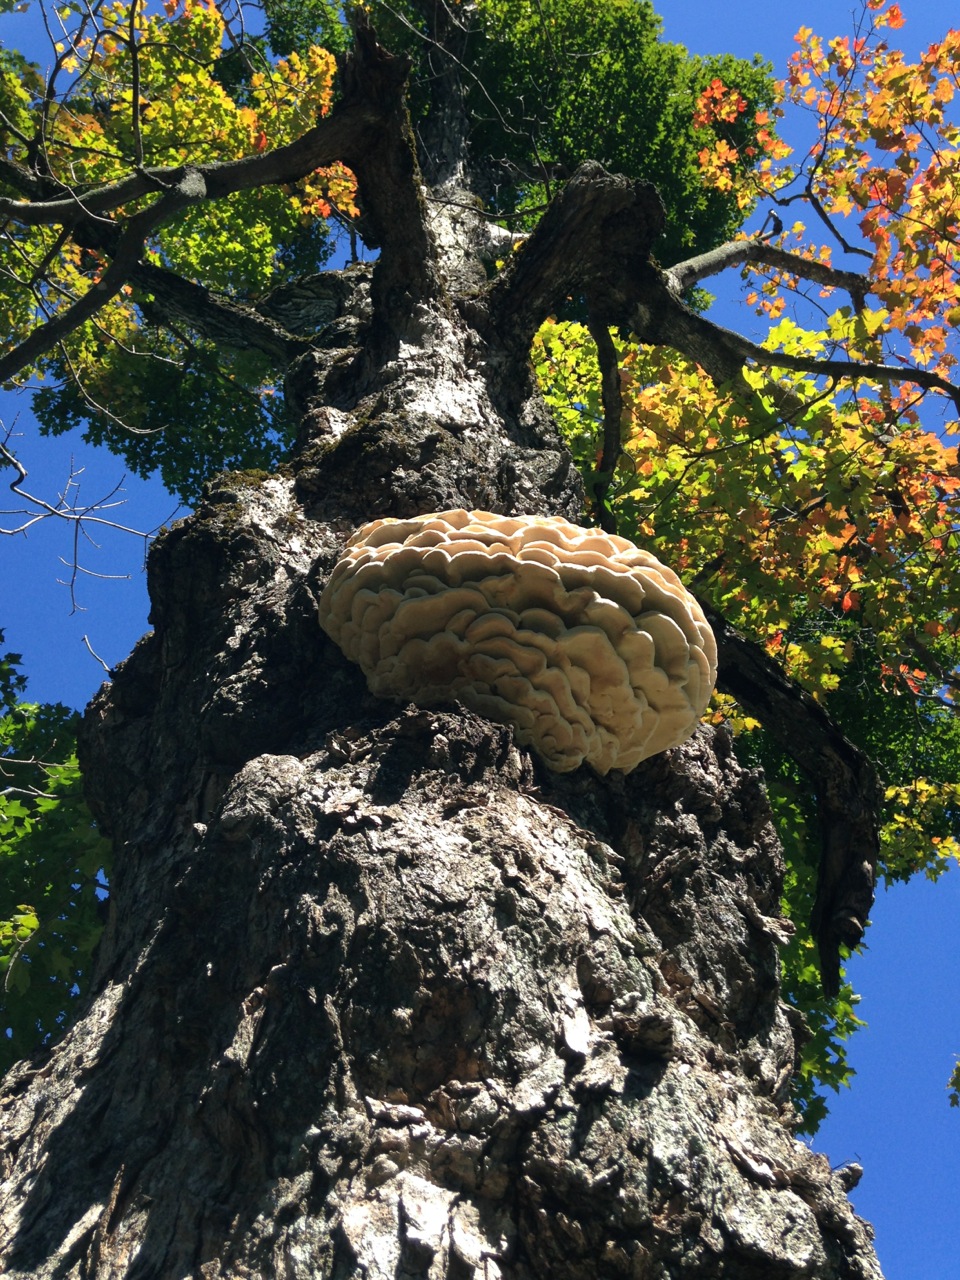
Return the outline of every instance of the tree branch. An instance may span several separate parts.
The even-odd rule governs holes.
[[[513,329],[518,345],[526,350],[539,325],[571,295],[585,295],[594,315],[608,324],[630,327],[641,342],[674,348],[699,364],[716,383],[737,385],[744,393],[752,394],[743,377],[743,366],[754,364],[765,369],[784,369],[831,378],[901,383],[908,382],[949,395],[960,412],[960,388],[938,374],[912,366],[795,355],[768,350],[690,310],[678,296],[695,281],[738,262],[755,260],[849,291],[859,306],[869,284],[857,273],[839,271],[757,241],[734,242],[663,272],[650,259],[650,250],[661,226],[662,208],[652,187],[607,174],[600,165],[589,163],[582,166],[551,205],[525,245],[487,291],[486,300],[492,322],[502,334]],[[794,418],[807,409],[801,396],[772,382],[769,389],[780,412]]]
[[[127,223],[118,241],[113,261],[87,292],[63,312],[40,325],[21,343],[0,358],[0,382],[5,382],[27,367],[101,309],[127,283],[131,271],[139,259],[145,240],[154,228],[181,209],[204,198],[206,194],[202,181],[194,171],[186,170],[180,184],[170,190],[151,206],[132,217]]]
[[[599,320],[618,324],[629,306],[628,300],[646,292],[647,285],[660,274],[649,262],[652,245],[663,228],[665,215],[661,199],[652,185],[608,173],[597,163],[589,162],[581,166],[551,204],[526,242],[487,290],[486,301],[492,323],[500,333],[512,333],[517,346],[526,352],[539,326],[570,294],[589,294],[591,308]]]
[[[444,293],[438,269],[436,248],[428,227],[428,217],[416,155],[416,148],[403,93],[410,67],[409,59],[391,54],[378,44],[366,14],[358,8],[353,15],[354,53],[340,62],[340,81],[345,101],[366,104],[367,112],[375,112],[377,127],[372,133],[357,134],[339,157],[351,168],[357,179],[362,202],[364,238],[381,249],[373,280],[373,296],[379,332],[394,341],[407,324],[416,303],[439,297]]]
[[[43,199],[43,186],[39,179],[28,169],[7,156],[0,156],[0,179],[26,196],[28,200]],[[0,121],[5,131],[20,136],[11,126],[4,116],[0,112]],[[25,202],[10,201],[5,197],[0,200],[0,213],[4,213],[5,206],[9,203],[18,206]],[[28,139],[25,145],[29,145]]]
[[[855,947],[861,940],[874,896],[875,873],[879,850],[879,813],[884,793],[874,766],[867,756],[841,733],[820,705],[785,674],[760,646],[746,639],[701,598],[700,604],[717,638],[719,662],[718,688],[734,697],[749,715],[755,716],[806,776],[816,795],[821,830],[822,852],[811,925],[819,950],[823,984],[827,995],[836,995],[839,988],[840,946]]]
[[[839,244],[845,253],[862,256],[872,261],[873,257],[872,252],[849,243],[824,208],[813,187],[814,176],[823,158],[823,148],[821,148],[821,154],[808,176],[804,190],[787,197],[772,197],[778,206],[785,207],[799,199],[809,204],[831,235]]]
[[[773,267],[777,270],[801,277],[826,287],[843,289],[850,295],[857,312],[863,308],[865,296],[873,290],[869,278],[860,274],[839,269],[778,248],[759,238],[753,238],[728,242],[706,253],[677,264],[666,271],[664,277],[668,288],[678,297],[701,280],[717,274],[730,267],[750,263],[757,263]]]
[[[187,204],[265,185],[292,182],[338,160],[352,161],[363,178],[384,248],[385,272],[408,300],[415,285],[421,298],[439,290],[402,97],[408,63],[381,50],[368,26],[358,23],[356,52],[341,61],[343,97],[331,115],[292,143],[262,154],[227,162],[140,170],[113,184],[74,192],[58,183],[55,199],[0,200],[0,214],[26,225],[59,224],[73,227],[76,240],[104,247],[113,260],[98,282],[68,309],[36,328],[24,342],[0,358],[0,382],[13,377],[98,311],[125,283],[134,281],[157,296],[162,305],[211,334],[243,328],[244,339],[273,358],[289,363],[304,345],[281,331],[269,320],[215,297],[209,291],[139,261],[146,238],[157,226]],[[120,226],[105,215],[131,201],[161,191],[161,199]],[[32,174],[14,172],[19,189],[38,190]]]
[[[848,379],[854,382],[864,379],[898,383],[909,382],[928,390],[940,390],[950,397],[960,413],[960,387],[937,374],[909,365],[893,366],[876,363],[788,355],[782,352],[772,352],[741,339],[748,351],[745,358],[765,367],[782,368],[828,377]]]
[[[200,332],[211,341],[237,348],[259,351],[284,368],[310,345],[307,339],[293,336],[278,323],[249,306],[242,305],[215,293],[168,270],[141,261],[136,263],[128,273],[129,282],[152,295],[159,317],[183,322]]]
[[[715,382],[745,385],[742,376],[743,367],[752,363],[766,369],[778,368],[853,381],[864,379],[899,383],[910,382],[929,390],[939,390],[948,395],[960,411],[960,387],[937,374],[910,365],[894,366],[873,362],[791,355],[761,347],[746,338],[711,321],[687,308],[666,283],[665,274],[657,272],[657,284],[621,318],[621,323],[628,323],[641,342],[675,348],[700,364]],[[792,416],[805,408],[803,401],[792,392],[773,383],[769,388],[779,408]]]
[[[82,609],[77,600],[77,582],[81,575],[102,579],[123,578],[130,576],[108,574],[84,567],[80,562],[80,539],[82,535],[96,547],[89,533],[90,526],[136,536],[143,541],[144,555],[157,530],[144,531],[130,527],[108,517],[105,513],[124,503],[115,499],[124,481],[118,482],[106,495],[92,502],[81,504],[79,500],[81,469],[71,468],[66,484],[54,503],[37,496],[23,487],[28,477],[28,471],[4,441],[0,441],[0,466],[5,463],[15,469],[16,477],[9,485],[10,491],[25,504],[22,508],[1,510],[0,515],[19,517],[19,522],[8,526],[0,525],[0,536],[25,535],[34,525],[51,518],[65,521],[70,529],[72,541],[72,555],[70,559],[59,557],[70,570],[70,579],[61,583],[69,588],[73,613]],[[168,519],[176,515],[175,510]]]
[[[188,172],[199,176],[205,186],[207,199],[218,199],[238,191],[299,181],[316,170],[342,160],[347,153],[359,153],[376,138],[378,125],[382,124],[379,110],[368,101],[342,101],[330,115],[291,143],[263,153],[232,160],[185,166],[160,166],[139,170],[111,184],[74,190],[58,182],[55,196],[47,198],[37,196],[23,201],[0,197],[0,216],[25,225],[74,225],[92,218],[99,218],[144,196],[179,188]],[[28,185],[38,192],[40,184],[25,170],[7,161],[2,170],[22,191]]]
[[[601,456],[595,468],[592,488],[595,515],[600,527],[609,533],[617,533],[615,516],[604,503],[621,453],[621,429],[622,401],[619,360],[616,347],[606,324],[591,317],[588,321],[588,328],[596,346],[601,378],[601,398],[603,410],[603,436]]]

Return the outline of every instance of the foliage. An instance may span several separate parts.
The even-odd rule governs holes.
[[[777,387],[790,393],[791,413],[759,370],[748,372],[752,398],[717,387],[677,352],[621,344],[622,454],[610,504],[622,532],[659,551],[740,630],[760,642],[826,709],[845,734],[877,761],[887,785],[879,871],[888,882],[921,872],[934,879],[960,854],[960,572],[960,484],[954,415],[921,408],[922,391],[914,384],[893,385],[875,372],[882,362],[909,361],[947,376],[956,362],[958,131],[944,113],[954,88],[955,31],[911,65],[877,36],[902,20],[898,8],[871,3],[872,18],[853,38],[823,42],[804,29],[784,92],[794,104],[812,110],[820,135],[802,166],[778,168],[788,149],[770,144],[765,121],[753,114],[761,163],[749,174],[731,165],[726,146],[703,149],[701,160],[706,179],[727,190],[761,191],[785,207],[804,197],[819,219],[836,218],[842,239],[861,233],[871,300],[834,305],[835,290],[821,284],[799,323],[802,275],[749,266],[745,271],[747,302],[772,321],[764,346],[787,354],[854,361],[852,387],[811,373],[780,370]],[[764,766],[789,864],[785,909],[799,929],[785,956],[785,991],[806,1014],[814,1036],[806,1047],[798,1096],[807,1129],[813,1131],[827,1110],[814,1084],[836,1088],[850,1077],[844,1042],[860,1023],[849,984],[829,1003],[820,994],[809,921],[819,856],[808,787],[755,721],[722,696],[714,714],[731,722],[746,756]],[[539,334],[534,359],[542,385],[588,477],[599,465],[602,414],[596,354],[586,329],[554,320]],[[697,118],[749,113],[741,99],[718,81],[701,97]],[[804,244],[805,226],[796,222],[779,243],[821,265],[831,262],[831,247]]]
[[[336,53],[346,48],[349,33],[343,19],[342,8],[335,0],[261,0],[266,23],[267,45],[276,54],[282,56],[301,51],[315,44]]]
[[[667,263],[723,242],[738,229],[751,198],[704,182],[697,158],[699,150],[727,139],[736,151],[735,167],[741,180],[757,163],[748,153],[753,123],[740,118],[695,121],[694,108],[700,94],[716,78],[737,90],[745,104],[771,122],[775,91],[768,64],[721,55],[706,58],[690,55],[682,45],[662,41],[662,21],[649,0],[483,0],[458,12],[463,42],[455,48],[465,84],[474,169],[485,170],[491,208],[506,217],[528,209],[528,223],[581,162],[597,159],[612,171],[654,182],[664,199],[668,224],[656,252]],[[429,27],[437,15],[416,2],[372,0],[368,7],[386,46],[406,53],[414,63],[408,100],[414,117],[422,119],[432,108],[431,90],[440,64]],[[345,28],[330,0],[264,0],[270,45],[279,54],[315,41],[334,51],[343,46]]]
[[[237,38],[212,0],[167,1],[165,15],[104,0],[90,8],[69,5],[61,11],[64,37],[48,84],[16,54],[0,63],[0,104],[14,129],[7,134],[6,158],[23,164],[42,146],[54,176],[72,186],[109,181],[137,166],[229,159],[292,139],[332,104],[333,59],[310,40],[342,48],[345,30],[337,6],[325,0],[304,6],[278,0],[265,3],[266,36]],[[647,3],[534,6],[514,1],[481,6],[482,27],[470,44],[472,84],[495,83],[505,103],[495,125],[481,123],[476,142],[532,178],[501,192],[503,210],[545,199],[552,178],[592,154],[659,183],[671,211],[664,255],[723,239],[741,217],[738,201],[702,182],[695,153],[705,137],[747,133],[739,123],[692,128],[692,104],[701,85],[720,71],[757,103],[769,101],[772,90],[766,68],[729,59],[689,60],[683,47],[658,43],[659,21]],[[203,478],[222,466],[272,466],[292,440],[276,369],[202,337],[185,322],[171,323],[147,292],[133,284],[41,363],[35,407],[44,431],[55,434],[88,421],[88,439],[111,446],[141,476],[158,470],[166,485],[190,501]],[[335,207],[354,213],[352,187],[345,171],[318,172],[297,191],[268,186],[192,211],[154,236],[150,261],[249,302],[297,274],[319,268],[331,250],[326,218]],[[54,317],[104,271],[103,250],[68,242],[62,251],[55,228],[22,228],[11,237],[18,268],[0,284],[0,313],[8,341],[30,329],[37,312]],[[554,84],[548,117],[526,119],[531,77]],[[588,118],[614,120],[620,124],[602,136],[583,129]],[[570,109],[574,95],[595,100],[596,113]],[[410,45],[411,17],[404,15],[394,37]],[[602,58],[576,57],[584,41],[605,51]],[[600,103],[604,85],[619,85],[616,102]],[[37,284],[40,264],[51,274],[47,285]],[[377,18],[398,26],[389,6]],[[555,65],[562,35],[564,75]]]
[[[696,161],[699,148],[729,139],[736,149],[738,177],[744,178],[756,161],[745,154],[752,128],[742,118],[696,124],[693,109],[700,93],[717,77],[741,93],[746,113],[770,110],[774,94],[768,64],[725,56],[692,57],[682,45],[661,41],[662,21],[647,0],[479,0],[480,29],[466,47],[473,152],[496,160],[495,206],[503,213],[542,205],[585,159],[598,160],[610,170],[654,182],[665,203],[668,224],[655,252],[667,264],[726,241],[740,227],[745,209],[735,195],[705,183]]]
[[[144,167],[232,160],[295,139],[332,105],[334,64],[331,54],[314,46],[270,61],[250,42],[245,74],[231,97],[220,74],[232,33],[213,0],[167,0],[163,12],[102,0],[93,6],[68,5],[59,11],[63,27],[53,71],[46,82],[16,54],[0,59],[0,105],[9,123],[3,144],[6,161],[26,166],[41,147],[49,174],[68,188],[108,183]],[[292,436],[279,398],[276,371],[265,362],[215,344],[164,312],[148,291],[128,284],[117,298],[68,337],[36,370],[42,386],[35,405],[42,427],[54,435],[87,419],[90,439],[110,445],[141,476],[159,469],[168,487],[195,499],[201,480],[223,466],[271,465]],[[147,261],[222,293],[253,301],[287,279],[320,266],[332,248],[326,220],[335,205],[353,213],[353,177],[340,166],[316,172],[294,189],[268,185],[194,208],[158,230],[148,243]],[[6,228],[8,270],[0,279],[0,325],[5,343],[16,341],[42,317],[56,317],[100,278],[108,261],[104,248],[71,240],[53,226]],[[130,216],[145,204],[141,199],[120,212]],[[0,182],[0,195],[21,193]]]
[[[95,337],[89,348],[91,359],[101,358],[111,377],[109,415],[92,411],[70,380],[39,389],[34,395],[33,408],[44,430],[56,435],[87,423],[84,439],[121,453],[130,471],[143,477],[158,473],[166,487],[188,504],[195,502],[205,480],[225,467],[241,470],[275,467],[292,443],[295,425],[290,419],[273,369],[255,353],[238,351],[195,337],[186,344],[162,325],[149,331],[150,359],[143,359],[144,343],[128,349],[115,347],[107,340]],[[124,431],[117,423],[136,424],[136,431]]]
[[[867,260],[874,305],[835,309],[820,322],[821,348],[852,339],[855,354],[865,361],[884,354],[949,377],[957,358],[950,345],[960,314],[960,283],[956,272],[958,199],[960,195],[960,127],[948,112],[957,90],[955,66],[960,48],[960,31],[951,31],[911,64],[880,35],[904,24],[899,5],[869,0],[853,35],[824,41],[802,27],[783,90],[787,104],[811,115],[818,136],[800,164],[779,165],[775,156],[767,156],[747,174],[736,157],[726,164],[715,148],[700,157],[708,180],[744,187],[786,208],[803,201],[835,228],[835,242]],[[780,317],[800,283],[787,272],[755,272],[756,282],[747,299],[763,314]],[[905,383],[873,412],[893,423],[914,423],[916,388]],[[797,224],[784,240],[785,247],[795,242],[805,257],[830,263],[834,246],[803,244],[804,225]],[[770,345],[810,342],[815,336],[792,330],[770,336]],[[846,236],[859,232],[860,245],[849,245]],[[708,119],[712,113],[702,102],[702,114]]]
[[[21,656],[8,653],[0,658],[0,1010],[0,1072],[67,1026],[90,981],[93,950],[102,930],[105,877],[109,869],[109,843],[98,834],[83,798],[75,750],[77,714],[62,706],[20,701],[26,682],[17,670]]]
[[[760,400],[745,408],[677,353],[626,343],[621,350],[624,450],[612,505],[620,530],[659,553],[738,627],[780,658],[789,674],[823,703],[836,724],[880,763],[887,785],[880,874],[893,881],[921,871],[935,878],[960,851],[960,723],[942,677],[957,667],[960,585],[955,569],[960,518],[956,449],[914,426],[882,442],[872,420],[853,399],[820,400],[800,426],[785,424]],[[848,985],[829,1007],[820,992],[815,950],[808,926],[819,857],[819,841],[807,838],[809,791],[761,731],[730,699],[717,698],[715,716],[731,722],[747,754],[764,765],[790,867],[785,908],[799,930],[785,957],[785,989],[806,1013],[815,1033],[805,1052],[801,1099],[811,1128],[822,1118],[823,1105],[812,1091],[812,1077],[834,1087],[849,1078],[843,1044],[857,1024]],[[589,335],[578,326],[552,321],[540,333],[534,357],[544,390],[587,474],[598,463],[599,372]]]
[[[7,160],[27,167],[41,149],[52,179],[74,189],[111,181],[137,168],[232,159],[293,140],[331,107],[335,79],[332,51],[345,47],[342,8],[331,0],[264,0],[265,34],[250,35],[213,0],[167,0],[160,11],[135,0],[63,6],[56,62],[47,80],[14,53],[0,58],[0,108],[9,123],[3,149]],[[536,206],[549,196],[557,179],[589,156],[658,183],[668,207],[668,228],[659,250],[666,259],[720,242],[740,224],[745,198],[702,181],[697,149],[727,137],[744,152],[736,170],[742,179],[755,162],[745,154],[752,128],[739,119],[693,123],[697,93],[719,75],[759,109],[770,107],[773,91],[767,67],[730,58],[692,59],[681,46],[659,42],[660,22],[648,1],[482,0],[464,54],[471,110],[478,120],[473,148],[498,158],[498,211]],[[271,360],[209,340],[135,281],[38,364],[34,407],[43,430],[53,435],[87,423],[86,438],[112,448],[141,477],[155,472],[189,504],[205,478],[223,467],[273,467],[292,442],[294,429],[283,400],[282,371]],[[267,186],[194,208],[150,237],[148,260],[219,294],[254,303],[273,288],[322,266],[331,251],[330,214],[355,215],[351,175],[339,167],[317,172],[295,189]],[[13,269],[0,280],[0,321],[5,342],[22,337],[40,317],[56,317],[100,278],[110,258],[104,246],[78,243],[54,227],[9,227],[6,238]],[[377,5],[374,16],[391,43],[409,49],[417,64],[412,94],[425,110],[433,47],[422,39],[417,5]],[[497,111],[491,119],[489,84],[496,87]],[[0,194],[19,194],[0,180]]]

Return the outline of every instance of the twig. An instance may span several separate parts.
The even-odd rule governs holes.
[[[99,547],[90,536],[89,527],[96,526],[131,535],[142,540],[145,550],[161,525],[149,531],[138,530],[98,514],[123,503],[112,501],[121,489],[124,477],[106,494],[97,501],[81,506],[76,498],[79,493],[78,476],[83,473],[72,467],[66,484],[54,504],[27,491],[23,486],[29,472],[4,442],[0,442],[0,458],[18,473],[8,488],[27,505],[14,509],[0,509],[0,515],[25,517],[13,527],[0,526],[0,536],[26,535],[30,528],[46,519],[57,518],[67,522],[72,532],[73,555],[71,559],[60,557],[62,563],[71,568],[71,577],[65,584],[70,590],[72,608],[75,612],[81,609],[76,598],[76,583],[81,574],[106,580],[126,578],[130,575],[112,575],[89,569],[80,563],[80,536],[85,538],[95,547]],[[167,520],[175,517],[176,509]]]
[[[114,669],[109,666],[92,647],[87,635],[85,633],[81,638],[83,643],[92,657],[99,663],[108,677],[112,679],[115,674]]]

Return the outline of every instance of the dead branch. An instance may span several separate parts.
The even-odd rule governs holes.
[[[72,558],[59,557],[71,572],[69,580],[63,584],[69,587],[73,612],[81,608],[76,599],[76,584],[81,575],[102,579],[125,578],[129,575],[114,575],[87,568],[80,563],[80,538],[85,538],[93,547],[99,547],[90,535],[90,529],[110,530],[138,538],[142,542],[145,556],[150,543],[161,526],[145,531],[131,527],[103,514],[125,503],[116,497],[121,491],[124,477],[107,493],[93,502],[81,504],[79,500],[79,480],[82,470],[71,467],[70,475],[56,501],[51,502],[28,491],[24,486],[29,472],[4,441],[0,441],[0,459],[15,470],[16,476],[8,488],[24,505],[18,508],[0,509],[0,516],[20,518],[12,525],[0,524],[0,535],[12,537],[19,535],[26,536],[30,529],[48,518],[65,521],[71,530]],[[175,509],[165,523],[176,517]]]

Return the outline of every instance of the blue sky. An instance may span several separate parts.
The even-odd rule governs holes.
[[[852,1196],[858,1211],[875,1225],[879,1256],[888,1280],[960,1280],[960,1251],[956,1237],[960,1206],[960,1111],[947,1106],[946,1081],[960,1048],[960,948],[956,923],[960,916],[960,874],[951,873],[935,886],[922,881],[880,892],[868,936],[869,951],[851,962],[852,981],[863,997],[859,1012],[870,1024],[852,1043],[851,1057],[858,1074],[851,1089],[831,1101],[831,1115],[813,1144],[836,1164],[856,1159],[866,1167],[863,1180]],[[0,538],[0,627],[6,628],[6,647],[23,653],[33,698],[84,705],[104,676],[82,641],[83,636],[110,666],[122,659],[148,625],[142,541],[104,529],[97,536],[98,547],[82,544],[81,564],[107,577],[81,575],[76,594],[83,611],[73,612],[69,590],[56,580],[69,578],[73,534],[62,522],[44,521],[24,537]],[[846,33],[857,5],[815,0],[781,5],[753,0],[720,6],[713,0],[660,0],[665,36],[698,53],[763,54],[781,75],[801,24],[827,36]],[[119,522],[147,531],[172,518],[177,504],[157,483],[125,478],[119,461],[72,438],[39,439],[26,399],[0,395],[0,420],[20,436],[12,442],[30,474],[25,487],[48,500],[66,486],[73,470],[79,469],[80,498],[92,502],[122,483],[127,505],[116,512]],[[913,57],[960,18],[943,0],[901,0],[907,23],[893,38]],[[16,46],[26,17],[0,16],[0,41]],[[0,509],[20,505],[6,489],[8,472],[0,474]],[[788,136],[799,147],[805,121],[786,121]],[[723,322],[746,324],[750,314],[726,312]],[[0,515],[0,524],[10,526],[12,517]]]

